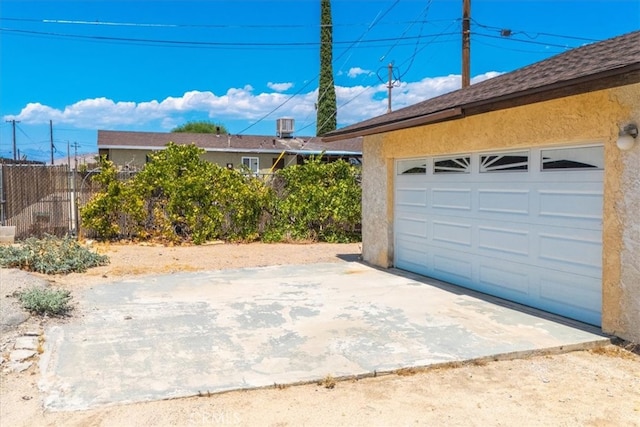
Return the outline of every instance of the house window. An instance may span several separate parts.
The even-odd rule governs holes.
[[[541,171],[558,170],[580,170],[589,169],[600,170],[604,169],[604,150],[603,146],[590,146],[586,147],[578,147],[555,149],[547,149],[541,151]]]
[[[454,157],[446,157],[436,158],[434,161],[434,174],[451,173],[470,173],[470,156],[456,156]]]
[[[492,172],[515,171],[528,171],[528,163],[529,159],[528,152],[524,151],[522,152],[500,153],[493,153],[480,156],[480,173]]]
[[[242,165],[252,172],[257,174],[259,170],[259,158],[257,157],[242,157]]]
[[[402,160],[398,161],[397,166],[397,175],[410,174],[426,174],[426,164],[427,160],[423,158],[424,159],[414,159]]]

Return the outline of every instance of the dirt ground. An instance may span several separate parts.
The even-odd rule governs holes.
[[[539,356],[516,360],[475,363],[423,370],[405,370],[397,374],[337,382],[333,388],[326,387],[327,383],[233,392],[189,398],[123,405],[76,412],[44,412],[37,384],[39,375],[37,364],[21,373],[0,369],[0,426],[124,426],[143,425],[214,426],[218,425],[311,426],[341,425],[358,426],[454,425],[593,426],[640,426],[640,356],[614,344],[594,350]],[[129,278],[137,275],[287,264],[357,260],[361,249],[359,244],[268,245],[264,244],[237,245],[215,244],[196,247],[169,247],[122,245],[95,245],[97,251],[109,255],[111,263],[82,274],[49,277],[36,275],[49,281],[50,285],[74,291],[97,284]],[[55,322],[74,322],[74,317],[61,320],[32,318],[0,337],[6,351],[8,342],[23,330],[44,327]],[[5,270],[0,272],[3,298],[26,283],[10,284]]]

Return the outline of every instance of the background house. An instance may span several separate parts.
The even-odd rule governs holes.
[[[331,161],[342,159],[354,164],[360,164],[362,155],[362,137],[357,137],[341,139],[331,143],[326,143],[315,137],[292,137],[281,135],[264,136],[254,135],[227,135],[184,133],[138,132],[98,130],[98,144],[99,155],[105,155],[119,167],[134,170],[142,168],[147,161],[147,156],[155,151],[164,149],[169,142],[180,144],[193,144],[205,150],[203,158],[224,167],[239,168],[242,164],[255,173],[265,174],[289,165],[302,163],[305,158],[325,152],[324,161]]]
[[[327,141],[363,135],[363,259],[381,267],[395,266],[602,327],[603,331],[640,343],[640,137],[629,147],[618,147],[619,132],[630,124],[640,125],[640,31],[574,49],[507,74],[327,134]]]

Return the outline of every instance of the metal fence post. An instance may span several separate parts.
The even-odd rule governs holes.
[[[0,165],[0,224],[5,227],[6,223],[6,217],[5,206],[6,200],[5,195],[4,178],[3,180],[4,172],[4,165]]]

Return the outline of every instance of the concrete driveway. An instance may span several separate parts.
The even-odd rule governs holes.
[[[45,409],[73,410],[113,404],[181,397],[241,389],[314,381],[326,377],[363,376],[406,368],[489,357],[517,357],[531,352],[580,348],[608,341],[597,329],[491,298],[415,275],[394,270],[382,271],[353,261],[310,265],[298,265],[165,275],[97,286],[78,296],[83,317],[45,331],[45,350],[41,357],[42,387]]]

